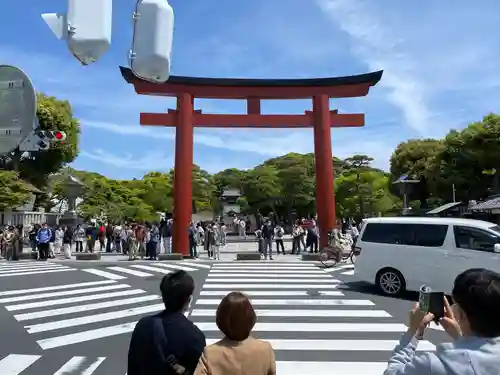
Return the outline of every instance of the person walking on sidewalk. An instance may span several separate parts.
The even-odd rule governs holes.
[[[269,260],[273,260],[272,253],[272,244],[274,235],[270,220],[267,220],[265,224],[261,229],[262,237],[264,241],[264,257],[267,261],[269,255]]]
[[[70,226],[66,228],[62,228],[64,229],[63,240],[63,248],[64,258],[67,259],[71,259],[72,252],[71,251],[73,239],[74,235],[73,230]]]
[[[41,228],[37,232],[36,240],[38,244],[39,252],[39,259],[44,261],[48,260],[50,248],[50,243],[53,234],[51,229],[49,228],[47,223],[43,223]]]
[[[274,230],[275,241],[276,243],[277,255],[281,254],[280,253],[280,248],[281,246],[282,254],[285,255],[285,252],[283,239],[284,235],[284,231],[283,227],[279,224],[277,224]]]
[[[83,244],[85,240],[85,230],[80,226],[82,225],[78,224],[75,230],[73,235],[73,239],[75,243],[75,251],[78,252],[83,252]]]

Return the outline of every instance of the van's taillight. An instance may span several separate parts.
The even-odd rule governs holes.
[[[354,254],[357,256],[359,256],[361,252],[362,248],[361,250],[361,247],[355,247],[354,250]]]

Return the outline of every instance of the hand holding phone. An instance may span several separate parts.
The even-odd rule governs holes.
[[[421,312],[434,314],[434,321],[438,322],[442,318],[445,316],[445,301],[444,303],[445,296],[443,292],[433,292],[430,287],[422,286],[420,290],[419,301],[419,307]]]
[[[462,335],[460,326],[455,317],[452,309],[448,301],[445,296],[443,301],[444,303],[445,313],[443,318],[441,318],[439,322],[446,332],[455,340],[459,339]]]

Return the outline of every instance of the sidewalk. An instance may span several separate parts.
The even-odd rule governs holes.
[[[245,252],[254,253],[258,251],[258,246],[257,242],[251,241],[244,242],[230,242],[228,243],[220,249],[220,261],[235,261],[237,253]],[[273,242],[273,253],[274,261],[285,262],[293,262],[301,260],[301,256],[290,254],[291,250],[291,241],[285,241],[284,244],[286,255],[277,255],[275,245]],[[123,262],[128,260],[128,256],[120,253],[111,253],[101,252],[101,260],[95,261],[86,261],[89,262]],[[200,261],[209,261],[207,253],[202,246],[198,246],[197,249]],[[71,259],[62,259],[57,257],[51,261],[62,261],[60,262],[76,261],[75,253],[73,250]],[[24,248],[22,252],[31,252],[31,248]],[[146,257],[143,261],[149,261]]]

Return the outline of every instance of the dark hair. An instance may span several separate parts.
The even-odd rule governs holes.
[[[458,275],[455,280],[452,295],[453,299],[461,308],[465,313],[467,317],[472,331],[479,336],[488,337],[495,337],[500,336],[500,274],[490,270],[477,268],[467,270]]]
[[[193,278],[185,271],[180,270],[164,276],[161,282],[160,287],[162,298],[166,310],[170,312],[180,312],[188,302],[194,291],[195,286]]]
[[[236,341],[242,341],[249,337],[250,333],[256,322],[256,315],[252,305],[247,296],[240,292],[232,292],[223,298],[218,307],[216,314],[216,322],[217,326],[220,330],[228,339]]]

